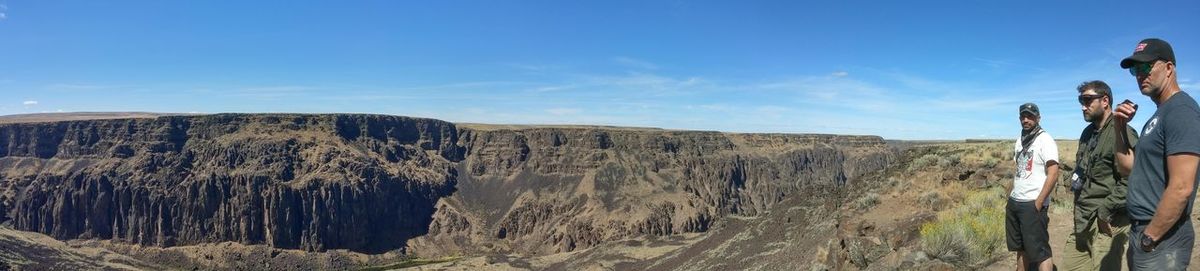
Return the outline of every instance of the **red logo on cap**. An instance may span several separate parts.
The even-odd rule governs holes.
[[[1143,51],[1147,45],[1147,43],[1139,43],[1137,47],[1135,49],[1135,53],[1138,52]]]

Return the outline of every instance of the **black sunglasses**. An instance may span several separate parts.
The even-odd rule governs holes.
[[[1090,104],[1093,100],[1102,97],[1104,97],[1104,95],[1098,94],[1092,94],[1088,95],[1080,95],[1078,96],[1078,100],[1080,104],[1085,106]]]
[[[1131,75],[1134,76],[1144,75],[1148,75],[1152,69],[1153,63],[1143,62],[1145,63],[1139,63],[1135,64],[1129,68],[1128,68]]]

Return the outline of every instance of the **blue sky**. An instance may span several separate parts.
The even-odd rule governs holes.
[[[1019,132],[1017,106],[1030,100],[1042,106],[1044,127],[1058,139],[1076,139],[1083,123],[1074,87],[1085,80],[1102,79],[1114,87],[1118,101],[1127,97],[1142,105],[1135,128],[1155,109],[1152,102],[1137,92],[1135,80],[1117,65],[1143,37],[1159,37],[1171,42],[1177,55],[1179,76],[1185,92],[1200,88],[1200,2],[1027,1],[434,1],[0,1],[0,115],[75,111],[375,113],[427,117],[459,122],[510,124],[591,124],[741,132],[868,134],[894,139],[1014,138]]]

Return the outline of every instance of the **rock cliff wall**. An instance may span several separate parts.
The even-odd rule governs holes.
[[[647,235],[666,235],[707,231],[727,215],[756,216],[789,196],[816,197],[831,195],[859,175],[886,168],[896,155],[879,137],[861,136],[767,134],[732,134],[716,132],[586,128],[528,128],[524,129],[463,129],[460,141],[467,149],[466,157],[459,166],[458,191],[440,202],[428,235],[416,239],[411,245],[418,253],[442,254],[508,252],[535,254],[564,252],[593,246],[601,242]]]
[[[843,185],[853,185],[856,176],[886,168],[896,154],[877,136],[754,134],[591,127],[511,127],[455,124],[429,119],[371,115],[221,114],[133,119],[0,124],[0,221],[17,229],[40,232],[62,239],[83,238],[113,239],[147,245],[168,246],[227,241],[309,250],[344,249],[373,252],[402,248],[424,255],[484,252],[551,253],[590,247],[605,241],[647,235],[665,235],[707,231],[728,215],[755,216],[788,197],[833,195]]]
[[[455,125],[442,121],[375,115],[228,115],[16,124],[0,125],[0,218],[17,229],[40,232],[62,239],[77,238],[116,239],[145,245],[168,246],[227,241],[311,250],[342,248],[365,251],[384,251],[402,246],[407,239],[424,234],[438,199],[453,192],[456,173],[454,166],[462,154]]]

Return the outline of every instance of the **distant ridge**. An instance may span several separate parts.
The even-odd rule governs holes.
[[[198,114],[175,113],[128,112],[70,112],[66,113],[45,113],[23,114],[6,115],[0,116],[0,124],[15,123],[30,123],[45,122],[66,121],[87,120],[110,119],[141,118],[154,118],[162,116],[181,115],[196,115]]]

